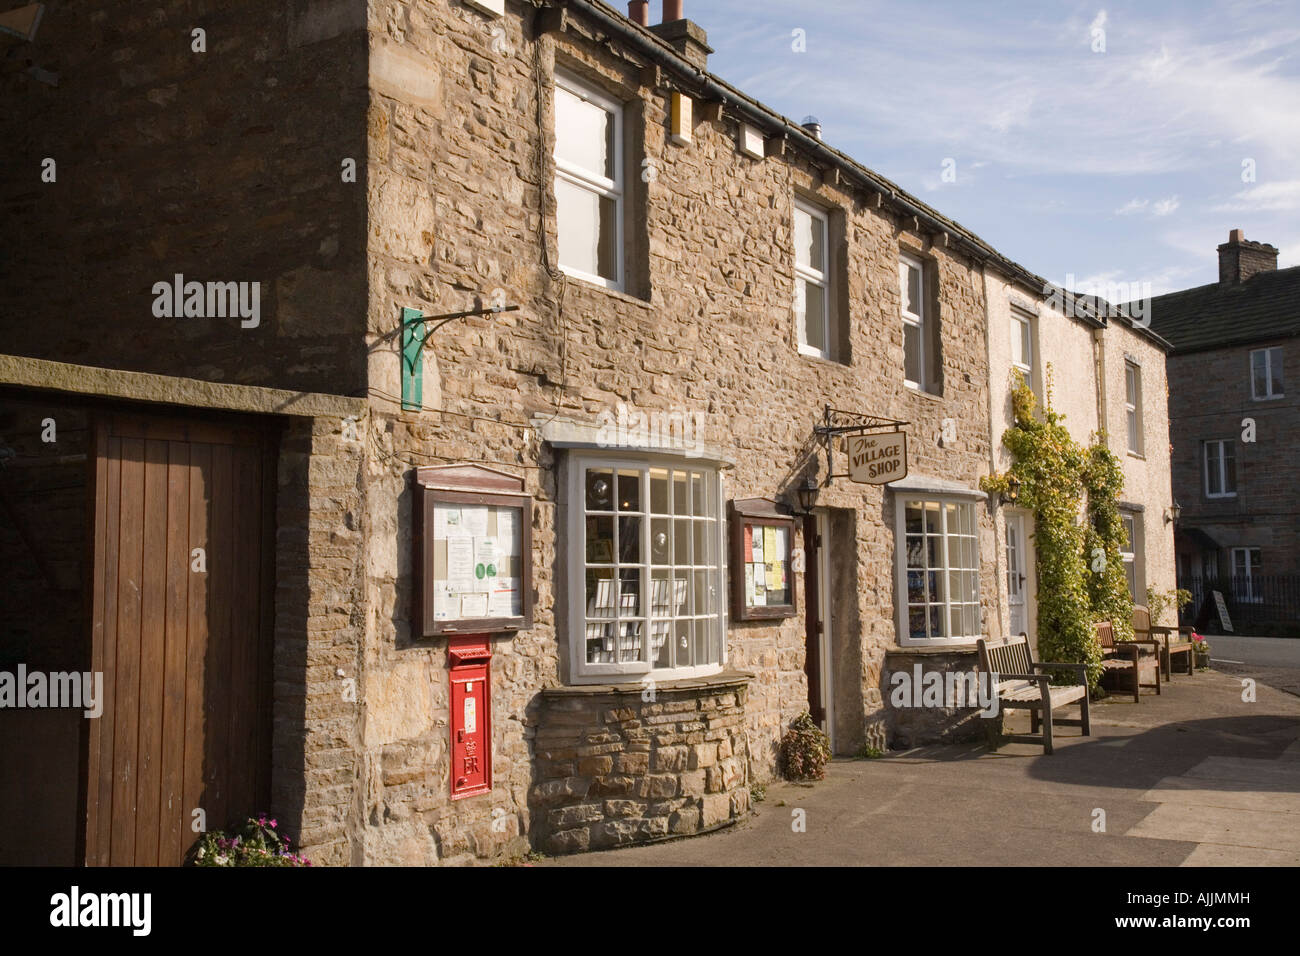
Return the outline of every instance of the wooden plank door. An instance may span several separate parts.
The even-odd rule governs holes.
[[[269,806],[270,738],[273,447],[266,433],[247,427],[113,414],[102,417],[96,424],[92,668],[104,674],[104,712],[91,723],[86,758],[85,859],[88,865],[178,865],[199,835],[194,825],[199,809],[206,829],[222,828]]]

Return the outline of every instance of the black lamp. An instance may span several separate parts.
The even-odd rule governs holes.
[[[1000,493],[1000,504],[1015,504],[1018,498],[1020,483],[1014,476],[1008,476],[1007,487],[1007,491]]]
[[[811,513],[816,504],[819,493],[820,487],[816,479],[809,475],[798,488],[797,493],[800,506],[804,514]]]
[[[1176,523],[1179,519],[1181,515],[1181,507],[1176,501],[1166,510],[1165,519],[1166,524],[1172,522]]]

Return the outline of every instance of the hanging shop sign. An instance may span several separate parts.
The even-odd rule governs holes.
[[[902,479],[908,474],[907,437],[902,428],[909,423],[871,415],[834,409],[826,405],[821,423],[815,427],[815,432],[824,443],[827,459],[828,474],[824,484],[837,477],[846,477],[857,483],[884,484]],[[834,452],[837,438],[847,462],[847,471],[835,473]]]
[[[869,484],[882,484],[905,478],[908,472],[906,435],[902,430],[877,433],[866,433],[846,436],[843,441],[845,454],[848,460],[848,477],[855,482]]]

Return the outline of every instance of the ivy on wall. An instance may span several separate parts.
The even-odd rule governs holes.
[[[1117,456],[1106,447],[1103,433],[1088,449],[1082,477],[1087,498],[1088,525],[1085,531],[1088,592],[1094,619],[1111,621],[1116,640],[1131,640],[1135,636],[1132,627],[1133,604],[1121,555],[1126,539],[1118,503],[1124,480],[1121,464]]]
[[[1131,637],[1131,605],[1120,550],[1125,537],[1117,502],[1124,480],[1118,459],[1104,446],[1104,436],[1085,449],[1070,436],[1062,415],[1051,407],[1050,366],[1046,401],[1040,412],[1037,397],[1017,371],[1012,380],[1013,423],[1001,439],[1015,459],[1008,473],[982,478],[981,487],[989,493],[1006,493],[1013,476],[1019,484],[1017,503],[1033,512],[1037,585],[1037,624],[1039,659],[1088,664],[1088,684],[1095,688],[1101,676],[1101,653],[1092,623],[1097,620],[1112,620],[1118,637]],[[1088,525],[1080,523],[1086,496]],[[1090,559],[1098,548],[1096,573]]]

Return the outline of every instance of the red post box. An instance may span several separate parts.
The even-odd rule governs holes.
[[[491,741],[490,646],[487,634],[451,637],[449,642],[451,758],[450,777],[452,800],[489,792],[491,788]]]

